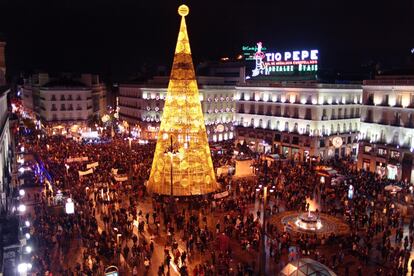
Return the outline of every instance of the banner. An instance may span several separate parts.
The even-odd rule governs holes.
[[[121,182],[127,181],[128,180],[128,176],[115,175],[114,177],[116,181]]]
[[[94,172],[92,171],[94,170],[90,169],[86,171],[78,171],[80,177],[81,176],[88,175],[88,174],[92,174]]]
[[[98,166],[99,166],[99,162],[95,162],[93,163],[87,164],[86,168],[87,166],[87,169],[94,168]]]
[[[71,158],[67,158],[66,160],[66,163],[79,162],[81,162],[88,161],[88,157],[75,157]]]
[[[214,197],[214,199],[220,199],[228,196],[229,195],[229,191],[223,191],[225,192],[215,194]]]

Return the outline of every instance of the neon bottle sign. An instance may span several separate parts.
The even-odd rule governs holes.
[[[253,77],[261,75],[269,75],[274,72],[316,72],[318,69],[318,57],[319,51],[315,49],[311,50],[292,51],[278,52],[263,52],[262,42],[257,42],[257,51],[254,56],[256,66],[252,73]]]

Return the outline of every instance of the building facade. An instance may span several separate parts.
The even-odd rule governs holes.
[[[364,81],[363,90],[363,102],[361,116],[360,151],[358,163],[358,168],[376,173],[387,178],[410,182],[414,182],[413,162],[414,138],[414,76],[384,76],[376,79]]]
[[[297,161],[305,161],[309,158],[329,159],[335,156],[340,157],[356,157],[358,148],[357,137],[360,125],[360,105],[362,90],[360,85],[344,85],[309,83],[252,83],[236,87],[235,97],[237,105],[236,114],[237,143],[246,143],[254,151],[276,153]]]
[[[9,90],[5,87],[0,86],[0,212],[2,213],[7,211],[7,200],[11,194],[11,171],[12,149],[12,143],[10,130],[9,113],[7,97]]]
[[[66,76],[52,77],[47,74],[34,74],[30,79],[26,80],[23,89],[23,105],[26,111],[31,112],[43,125],[52,127],[61,126],[85,125],[92,116],[100,117],[106,112],[106,88],[97,75],[85,74],[75,78],[73,75]]]
[[[5,57],[4,52],[6,43],[0,40],[0,213],[4,214],[3,213],[7,211],[7,201],[11,194],[11,177],[12,147],[12,143],[10,129],[9,111],[8,104],[8,94],[10,90],[6,85],[6,81],[5,77],[6,71]]]
[[[140,137],[144,139],[156,139],[157,137],[165,99],[167,90],[168,77],[158,77],[145,84],[121,84],[119,87],[119,97],[118,101],[119,107],[119,115],[120,119],[128,122],[131,128],[136,127]],[[227,86],[224,82],[224,78],[216,77],[197,77],[197,81],[199,86],[199,92],[209,141],[215,142],[229,140],[234,138],[235,109],[236,105],[234,98],[234,86]]]

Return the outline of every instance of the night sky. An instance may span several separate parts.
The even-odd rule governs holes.
[[[6,55],[9,73],[28,72],[33,70],[97,72],[117,76],[126,76],[160,64],[170,67],[179,25],[178,7],[182,2],[190,6],[190,12],[187,21],[194,62],[216,59],[225,56],[233,57],[240,53],[242,45],[253,45],[259,40],[270,49],[287,50],[319,48],[320,63],[323,68],[348,71],[358,69],[371,62],[379,62],[388,67],[407,66],[410,57],[410,49],[414,47],[414,0],[364,0],[330,1],[318,0],[307,1],[281,0],[256,1],[238,0],[200,0],[186,1],[164,0],[0,0],[0,31],[7,39],[8,45]]]

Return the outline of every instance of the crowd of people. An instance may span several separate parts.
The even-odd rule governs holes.
[[[235,179],[229,176],[220,180],[229,192],[227,197],[214,199],[212,195],[171,202],[170,199],[148,194],[144,183],[149,176],[155,144],[141,144],[132,142],[121,136],[114,136],[109,143],[84,143],[56,135],[45,136],[40,139],[20,139],[21,145],[30,150],[51,177],[50,181],[38,177],[43,189],[33,193],[33,199],[36,203],[32,216],[34,241],[39,249],[33,256],[33,270],[41,275],[102,275],[106,266],[115,264],[132,275],[140,275],[154,271],[160,275],[167,275],[172,269],[181,275],[256,275],[261,241],[266,238],[267,253],[274,265],[271,269],[280,269],[289,261],[307,254],[344,275],[351,275],[351,271],[362,273],[362,267],[378,261],[376,275],[404,275],[409,267],[410,254],[414,238],[414,220],[408,222],[400,207],[411,191],[406,183],[395,183],[365,172],[358,172],[339,162],[332,164],[346,180],[336,187],[321,181],[317,170],[310,169],[310,165],[291,162],[273,162],[263,166],[263,159],[257,158],[257,176]],[[349,224],[351,230],[348,236],[292,235],[288,229],[279,229],[270,222],[263,226],[263,217],[287,210],[309,210],[309,198],[319,201],[318,211],[342,218]],[[232,163],[232,145],[226,142],[220,154],[213,154],[214,164],[221,165]],[[273,186],[266,210],[262,209],[263,194],[257,187],[260,183]],[[66,197],[71,197],[76,204],[76,212],[72,215],[65,215],[62,206]],[[391,183],[400,185],[404,189],[397,195],[391,195],[383,188]],[[356,269],[344,264],[346,258],[356,258],[358,262]],[[87,165],[96,162],[92,173],[80,176],[79,171],[88,171]],[[355,192],[349,199],[349,185],[353,185]],[[127,180],[117,181],[115,176],[127,176]],[[63,198],[57,198],[57,191],[62,191]],[[402,229],[408,224],[408,233]]]

